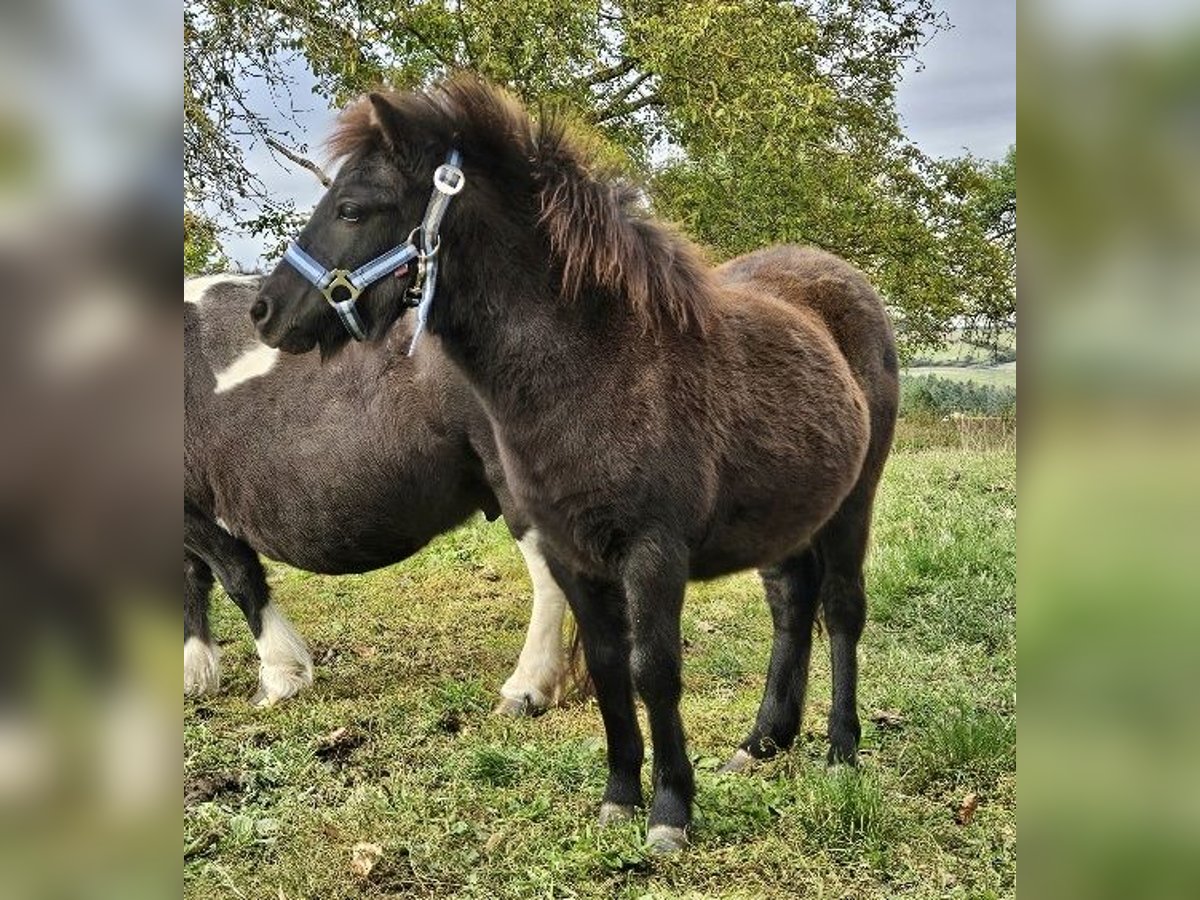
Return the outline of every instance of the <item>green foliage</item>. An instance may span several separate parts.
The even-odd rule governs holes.
[[[980,220],[992,240],[1001,241],[1015,252],[1016,241],[1017,189],[1016,144],[1010,146],[1003,161],[983,164],[984,181],[976,193],[976,209]]]
[[[184,214],[184,276],[209,274],[224,271],[228,268],[228,261],[221,250],[217,235],[217,227],[212,221],[185,209]]]
[[[933,375],[901,375],[900,415],[906,417],[942,418],[955,414],[979,416],[1013,416],[1016,410],[1016,391],[1015,387],[944,378]]]
[[[842,850],[859,842],[885,840],[894,824],[886,798],[879,785],[878,780],[870,770],[859,770],[842,767],[829,773],[810,780],[802,814],[806,838],[816,845],[835,850]]]
[[[982,161],[969,156],[940,162],[938,168],[943,185],[939,200],[936,227],[947,249],[946,261],[957,280],[962,300],[956,316],[966,337],[974,343],[995,346],[1015,327],[1016,237],[1016,148],[1013,144],[1002,162]]]
[[[191,0],[185,6],[185,182],[189,202],[231,211],[247,199],[262,208],[252,227],[261,233],[282,234],[290,211],[268,198],[230,136],[236,130],[262,142],[273,135],[266,114],[247,105],[245,87],[254,78],[287,100],[287,57],[298,54],[317,77],[317,93],[333,106],[381,83],[410,88],[466,68],[508,87],[533,108],[559,107],[609,145],[648,186],[656,212],[679,223],[722,258],[784,241],[816,244],[846,257],[868,273],[893,310],[905,350],[937,345],[956,322],[984,332],[1012,324],[1015,287],[1009,238],[1015,234],[1015,147],[1004,164],[926,158],[904,135],[894,107],[895,86],[924,43],[947,24],[931,0],[810,0],[806,2],[699,0],[695,2],[562,0],[430,0],[400,4],[390,0],[299,0],[266,4],[251,0]],[[297,143],[285,127],[276,137]]]
[[[903,633],[910,644],[938,650],[956,643],[959,647],[975,645],[1000,659],[1015,646],[1016,587],[1007,574],[1015,566],[1016,500],[1014,453],[992,452],[975,456],[959,450],[943,450],[894,454],[888,465],[894,476],[906,482],[907,490],[884,492],[878,504],[868,578],[871,619]]]
[[[464,769],[464,774],[473,780],[499,787],[510,786],[516,782],[521,771],[522,763],[519,753],[507,748],[491,746],[485,746],[473,750]]]

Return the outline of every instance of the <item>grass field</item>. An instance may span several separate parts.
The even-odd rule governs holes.
[[[995,352],[969,343],[959,334],[951,335],[941,347],[935,350],[921,352],[903,372],[912,376],[932,375],[957,381],[972,381],[998,387],[1015,387],[1017,382],[1015,355],[1018,339],[1014,330],[997,337],[996,348],[1004,357],[1015,361],[997,363]]]
[[[920,351],[913,361],[913,365],[926,366],[958,366],[991,365],[997,362],[997,354],[1014,359],[1017,346],[1017,335],[1015,330],[1010,330],[996,337],[992,348],[982,347],[967,341],[961,332],[953,332],[937,349]]]
[[[1017,383],[1017,372],[1015,362],[997,365],[945,365],[908,367],[903,370],[904,374],[912,376],[932,375],[958,381],[972,381],[999,387],[1015,387]]]
[[[504,897],[1007,897],[1015,894],[1015,456],[1009,452],[935,448],[894,453],[882,486],[868,576],[871,616],[861,647],[862,766],[857,770],[824,768],[824,720],[830,694],[827,644],[818,637],[803,733],[794,751],[746,776],[715,773],[751,724],[763,682],[771,627],[756,577],[745,575],[691,587],[685,611],[685,722],[698,772],[697,815],[688,852],[664,860],[643,853],[644,821],[603,830],[594,822],[605,775],[602,730],[594,703],[575,703],[530,721],[493,718],[488,712],[517,655],[528,611],[526,575],[502,525],[475,523],[443,538],[407,563],[370,575],[334,579],[272,567],[274,594],[313,645],[318,677],[312,691],[270,710],[250,708],[257,667],[244,622],[224,597],[214,603],[227,673],[221,696],[185,706],[184,896],[199,898]],[[366,875],[352,867],[353,847],[364,841],[383,851]]]

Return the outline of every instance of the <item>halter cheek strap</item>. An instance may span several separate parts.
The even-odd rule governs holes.
[[[417,306],[417,323],[409,353],[414,353],[417,340],[424,329],[436,286],[440,224],[451,200],[466,184],[461,167],[461,155],[458,150],[451,150],[446,161],[435,170],[433,177],[433,192],[422,221],[405,242],[376,257],[353,271],[337,268],[327,269],[294,241],[286,249],[283,259],[319,290],[338,315],[347,331],[358,341],[365,339],[365,327],[356,309],[356,301],[369,286],[414,260],[419,260],[417,277],[409,293],[416,299],[409,304]]]
[[[460,169],[461,159],[460,151],[452,150],[446,162],[435,170],[433,178],[434,190],[419,230],[423,249],[419,262],[417,278],[410,290],[410,294],[420,294],[417,306],[417,321],[408,355],[413,356],[418,340],[425,328],[436,287],[440,244],[439,232],[441,221],[452,198],[460,192],[465,185],[465,177]]]

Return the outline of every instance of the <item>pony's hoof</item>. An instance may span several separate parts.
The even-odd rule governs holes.
[[[219,656],[215,646],[207,644],[197,638],[191,638],[184,643],[184,696],[195,697],[214,693],[220,688],[220,673]]]
[[[827,764],[830,768],[841,766],[856,767],[858,763],[857,747],[854,742],[840,744],[836,742],[831,744],[827,756]]]
[[[656,825],[650,827],[647,837],[646,846],[651,853],[657,855],[667,855],[676,853],[684,849],[688,843],[686,832],[684,828],[666,825]]]
[[[627,822],[633,819],[636,811],[634,806],[605,801],[601,805],[599,815],[599,825],[605,826]]]
[[[311,685],[313,678],[311,665],[299,664],[261,666],[259,688],[251,701],[254,706],[262,708],[271,706],[292,696]]]
[[[858,758],[857,753],[853,753],[847,756],[840,752],[831,749],[827,756],[827,768],[834,770],[842,768],[849,768],[853,769],[858,767]]]
[[[740,773],[752,770],[757,764],[757,760],[749,753],[743,749],[738,749],[725,765],[719,769],[719,773]]]
[[[518,698],[502,697],[498,704],[493,708],[493,715],[515,718],[530,717],[537,717],[544,713],[546,709],[535,704],[528,694]]]
[[[857,719],[851,719],[831,716],[828,733],[829,747],[827,755],[827,762],[829,766],[845,765],[853,767],[857,765],[858,757],[858,749],[861,738],[861,729]]]

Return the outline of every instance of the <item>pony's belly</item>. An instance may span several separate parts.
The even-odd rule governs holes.
[[[699,580],[714,578],[741,571],[768,567],[777,564],[807,546],[820,526],[827,519],[806,515],[786,520],[781,520],[767,527],[754,527],[744,524],[729,524],[714,530],[704,544],[691,556],[690,577]]]
[[[778,488],[770,492],[752,489],[746,484],[726,487],[725,501],[717,510],[703,541],[692,554],[692,577],[705,579],[748,569],[770,567],[806,548],[817,532],[835,513],[853,486],[858,471],[848,466],[836,477],[830,472],[819,473],[808,470],[794,472],[793,477],[777,479]]]
[[[419,550],[426,542],[408,534],[394,533],[352,533],[331,531],[324,533],[315,530],[301,533],[250,534],[244,538],[251,547],[269,558],[308,572],[332,575],[364,573],[401,561]]]
[[[218,522],[235,537],[245,542],[259,554],[302,570],[322,574],[352,574],[366,572],[401,561],[416,552],[441,530],[446,530],[470,512],[455,509],[461,516],[397,516],[397,505],[381,503],[338,504],[324,508],[274,494],[269,498],[247,495],[236,509],[217,507]]]

